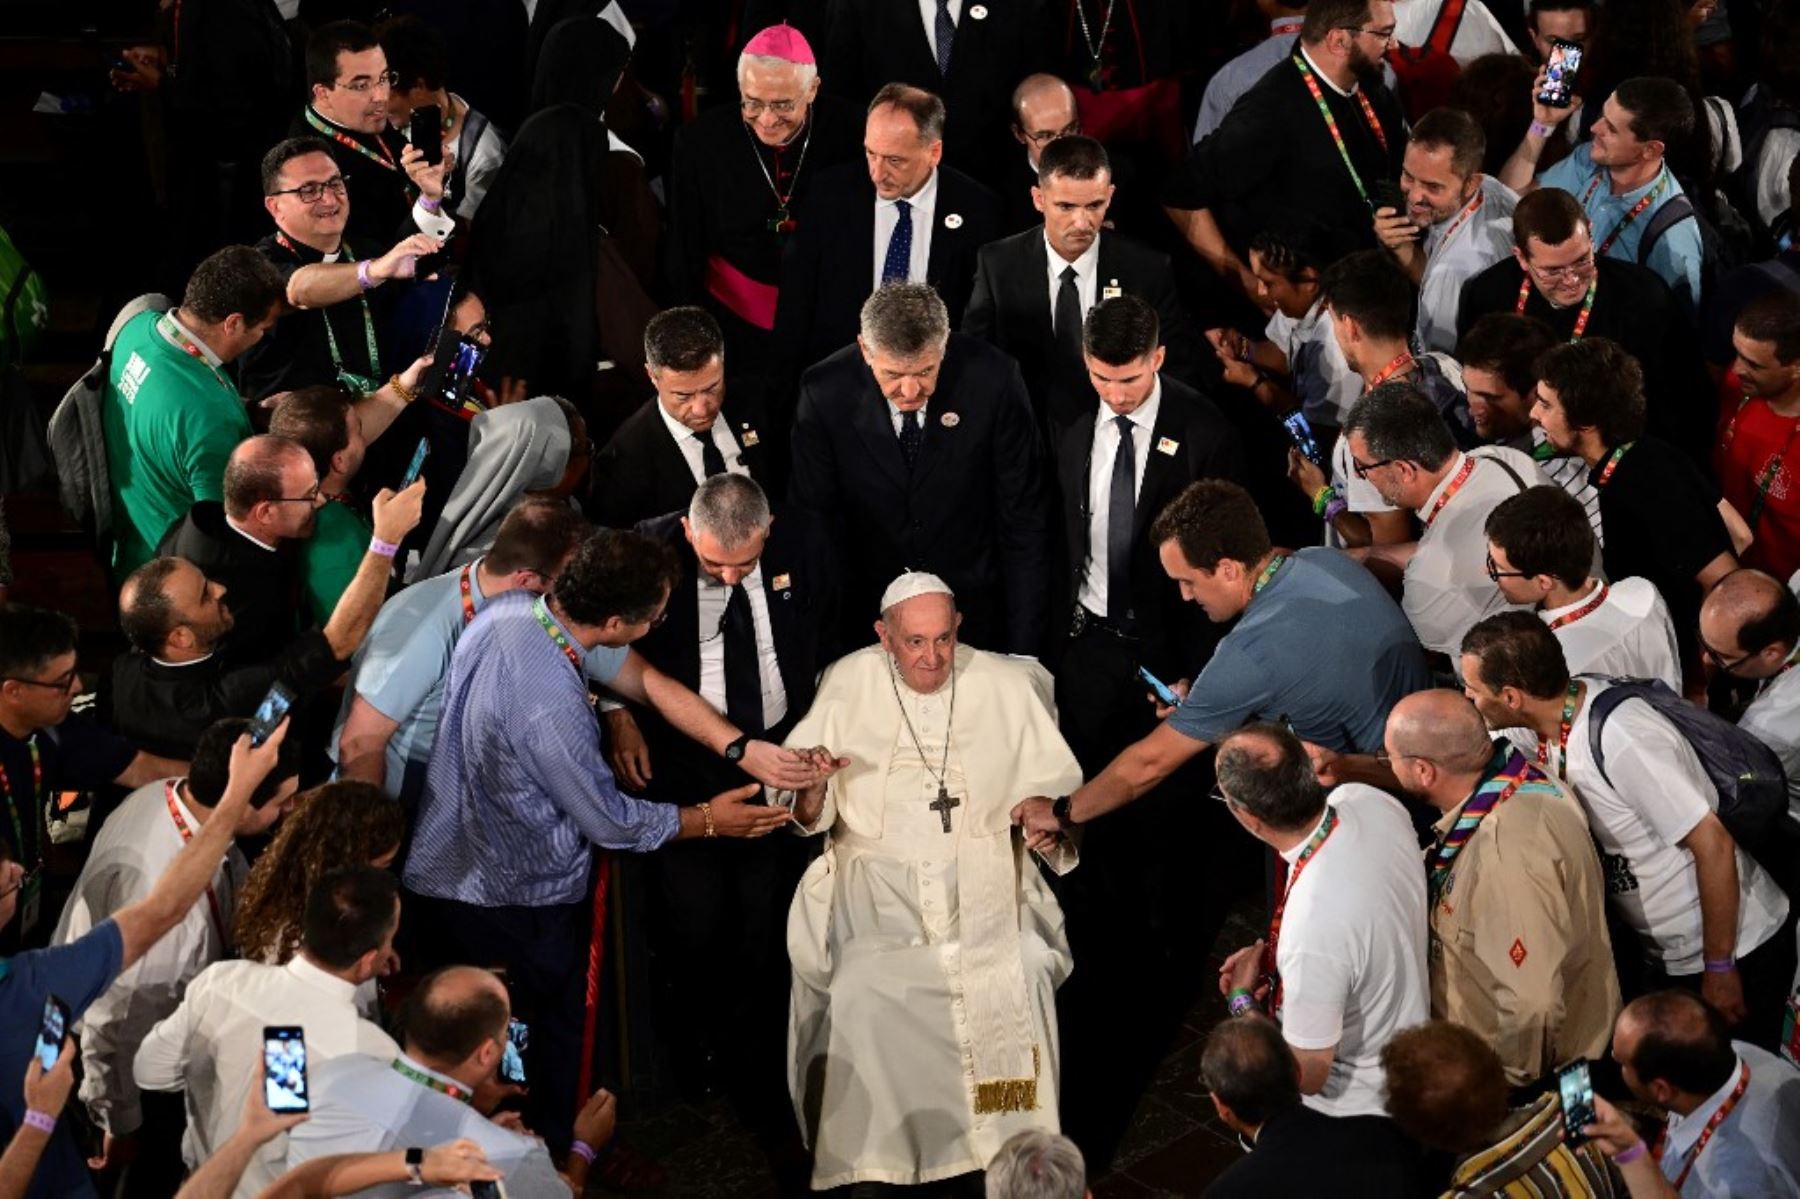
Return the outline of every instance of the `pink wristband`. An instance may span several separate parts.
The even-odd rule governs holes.
[[[434,199],[421,195],[418,201],[419,205],[427,211],[434,214],[439,212],[441,207],[441,200]]]
[[[576,1140],[571,1145],[571,1153],[582,1158],[589,1165],[593,1164],[597,1156],[597,1151],[584,1141]]]
[[[23,1119],[23,1124],[37,1129],[48,1135],[54,1132],[57,1122],[57,1116],[45,1112],[27,1109]]]
[[[1640,1140],[1627,1149],[1615,1156],[1613,1160],[1618,1165],[1626,1165],[1636,1161],[1645,1155],[1647,1148],[1646,1144]]]
[[[366,292],[374,287],[374,283],[369,273],[370,260],[364,259],[357,264],[357,277],[359,285],[362,291]]]
[[[1705,973],[1723,973],[1732,972],[1737,969],[1737,964],[1734,958],[1726,958],[1724,959],[1705,959],[1703,968]]]
[[[1540,137],[1548,138],[1554,133],[1554,126],[1549,125],[1539,121],[1533,120],[1530,125],[1530,133]]]
[[[391,543],[372,537],[369,546],[369,552],[392,559],[398,553],[399,545]]]

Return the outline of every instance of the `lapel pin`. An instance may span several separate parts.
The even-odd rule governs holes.
[[[1118,298],[1124,294],[1122,289],[1118,284],[1118,279],[1111,279],[1108,286],[1102,289],[1102,300]]]
[[[742,430],[741,441],[743,446],[747,448],[756,446],[759,442],[759,436],[755,430],[747,426]]]
[[[1172,456],[1176,454],[1179,448],[1179,442],[1166,436],[1158,440],[1156,448],[1161,453],[1168,456]]]
[[[953,212],[948,214],[944,218],[943,223],[946,228],[952,230],[959,229],[963,224],[963,217],[958,213]]]
[[[790,589],[791,585],[791,576],[786,573],[775,575],[772,581],[772,587],[778,591],[786,591]]]
[[[985,5],[977,4],[970,8],[968,15],[975,20],[985,20],[988,15],[988,10]]]
[[[940,418],[940,424],[945,428],[955,428],[960,422],[960,417],[958,413],[953,411],[945,411]]]

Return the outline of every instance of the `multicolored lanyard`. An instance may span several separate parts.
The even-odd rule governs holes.
[[[466,1104],[472,1104],[474,1092],[457,1084],[443,1081],[414,1068],[397,1057],[390,1062],[392,1069],[411,1081]]]
[[[1463,808],[1456,821],[1440,840],[1428,867],[1428,886],[1434,903],[1444,890],[1455,859],[1481,823],[1494,808],[1507,801],[1524,786],[1532,785],[1541,789],[1554,789],[1546,775],[1525,760],[1522,754],[1513,749],[1499,772],[1482,783]]]
[[[1463,465],[1451,479],[1445,490],[1440,494],[1428,513],[1423,516],[1424,526],[1429,527],[1447,504],[1451,501],[1472,474],[1477,460],[1465,454]]]
[[[1604,257],[1630,225],[1653,204],[1667,187],[1670,178],[1666,169],[1654,188],[1636,201],[1617,225],[1599,245],[1596,251],[1597,256]],[[1588,204],[1605,176],[1597,174],[1590,183],[1581,201],[1583,209],[1587,209]]]
[[[1571,343],[1581,341],[1589,322],[1597,294],[1597,278],[1590,283],[1581,309],[1578,315],[1569,339]],[[1529,298],[1532,280],[1528,275],[1521,282],[1514,313],[1523,316]]]
[[[551,639],[561,650],[576,669],[578,675],[582,673],[582,658],[550,615],[544,598],[538,597],[533,606],[533,612],[540,624]]]
[[[309,104],[304,110],[305,121],[317,132],[332,139],[340,145],[391,171],[400,172],[400,166],[384,142],[377,135],[374,140],[379,148],[378,153],[336,126],[319,117]],[[410,180],[407,191],[411,191]]]
[[[1603,605],[1609,595],[1609,584],[1602,583],[1595,594],[1579,608],[1555,618],[1548,623],[1549,630],[1554,631],[1579,620],[1590,614]]]
[[[1365,394],[1384,383],[1413,362],[1413,355],[1410,349],[1403,351],[1373,376],[1365,382]]]
[[[1287,560],[1287,554],[1274,554],[1253,585],[1253,596],[1259,594],[1273,579]]]
[[[1769,461],[1754,483],[1756,491],[1746,518],[1748,526],[1754,531],[1758,523],[1772,485],[1800,430],[1800,417],[1795,417],[1781,448]],[[1723,434],[1723,444],[1729,446],[1734,439],[1742,412],[1755,399],[1746,392]]]
[[[1559,777],[1567,778],[1567,747],[1571,731],[1581,684],[1578,679],[1572,678],[1568,686],[1561,713],[1558,733],[1559,765],[1558,771]],[[1540,742],[1537,752],[1536,763],[1539,767],[1547,767],[1549,762],[1549,746],[1547,742]]]
[[[475,563],[469,563],[462,569],[459,581],[459,585],[463,623],[465,627],[472,622],[476,614],[472,596],[472,573]]]
[[[1673,1181],[1674,1189],[1680,1190],[1698,1158],[1718,1128],[1744,1096],[1750,1081],[1750,1068],[1748,1063],[1743,1063],[1738,1083],[1730,1094],[1709,1119],[1692,1148],[1688,1153],[1679,1174]]]
[[[346,369],[329,316],[329,309],[322,309],[319,314],[324,325],[331,359],[340,381],[347,385],[360,396],[378,390],[381,367],[371,309],[366,292],[358,296],[362,314],[368,360],[372,375],[366,376],[357,374]],[[285,233],[277,232],[276,242],[297,257],[300,253]],[[356,262],[353,252],[346,242],[340,242],[340,253],[345,264]]]
[[[1322,116],[1327,128],[1359,194],[1373,211],[1374,206],[1362,180],[1352,161],[1347,145],[1335,118],[1312,71],[1302,56],[1297,54],[1292,58]],[[1367,123],[1385,154],[1389,143],[1365,91],[1359,89],[1356,95]]]
[[[167,808],[184,845],[191,840],[194,835],[180,809],[176,781],[171,779],[165,781]],[[211,918],[218,935],[221,948],[229,953],[230,944],[220,902],[210,880],[204,890]]]
[[[1594,482],[1593,486],[1598,490],[1605,487],[1614,473],[1618,465],[1627,452],[1631,449],[1635,442],[1626,442],[1613,450]]]
[[[27,860],[24,836],[24,827],[19,804],[4,766],[0,766],[0,791],[4,791],[12,827],[14,850],[17,860],[29,870],[34,863]],[[33,848],[39,851],[34,855],[37,860],[42,859],[41,846],[36,845],[37,813],[42,803],[42,771],[41,751],[34,737],[27,742],[32,765],[32,784],[30,800],[34,835]]]
[[[1278,900],[1272,915],[1264,951],[1264,973],[1275,981],[1271,992],[1270,1013],[1279,1015],[1283,990],[1277,965],[1277,949],[1286,905],[1304,869],[1338,826],[1338,815],[1334,806],[1327,804],[1321,826],[1305,844],[1288,874],[1287,884]]]
[[[179,349],[207,367],[221,386],[227,389],[235,398],[238,394],[236,388],[224,374],[211,360],[203,349],[180,326],[171,315],[166,313],[157,320],[156,328],[162,335]]]

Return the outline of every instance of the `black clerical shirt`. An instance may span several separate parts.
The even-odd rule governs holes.
[[[345,238],[360,247],[381,247],[376,253],[384,252],[407,233],[415,232],[410,214],[416,194],[399,160],[407,142],[399,131],[387,126],[377,135],[338,127],[307,105],[293,118],[288,135],[320,138],[330,146],[333,159],[344,178],[351,203]]]
[[[224,602],[234,617],[234,626],[220,652],[233,663],[264,662],[277,656],[293,639],[298,630],[298,569],[292,548],[284,543],[280,548],[265,547],[230,525],[219,501],[200,501],[167,532],[157,548],[158,555],[183,557],[226,588]]]
[[[246,399],[255,400],[312,385],[344,383],[340,370],[377,386],[405,363],[389,364],[376,339],[385,310],[382,287],[323,309],[288,310],[252,349],[244,354],[239,367],[239,391]],[[263,238],[254,248],[275,266],[285,282],[302,267],[325,262],[325,254],[279,232]],[[333,261],[348,262],[379,257],[393,245],[353,245],[346,239]]]

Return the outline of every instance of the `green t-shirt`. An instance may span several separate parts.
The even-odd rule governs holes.
[[[231,451],[253,432],[243,402],[227,377],[203,358],[187,353],[172,318],[147,311],[130,321],[115,342],[102,415],[114,509],[113,575],[119,580],[153,557],[156,545],[171,526],[183,518],[197,500],[222,500],[222,474]]]
[[[372,527],[350,505],[330,500],[317,511],[312,535],[302,541],[301,572],[311,622],[320,628],[328,621],[338,601],[355,576],[373,535]]]

